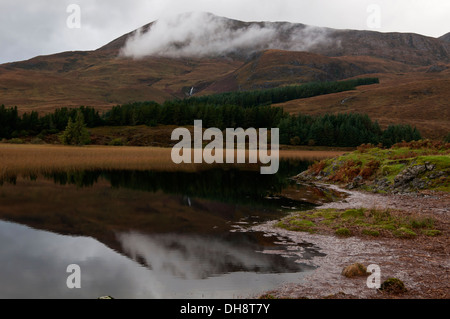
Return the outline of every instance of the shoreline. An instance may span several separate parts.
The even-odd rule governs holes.
[[[253,226],[251,230],[287,238],[295,244],[313,244],[324,256],[313,257],[308,263],[318,268],[305,276],[300,284],[294,284],[288,283],[278,289],[266,292],[263,296],[269,296],[274,298],[345,299],[450,299],[450,246],[449,227],[445,227],[441,236],[430,238],[403,239],[383,238],[368,238],[356,237],[342,238],[332,235],[313,234],[286,230],[275,226],[278,221],[271,221],[264,224]],[[345,200],[320,205],[317,209],[333,208],[338,209],[366,208],[395,209],[429,215],[431,214],[445,226],[449,225],[450,205],[450,194],[446,193],[426,192],[419,194],[377,194],[360,191],[345,190],[335,185],[319,185],[349,194]],[[367,287],[367,277],[347,278],[340,274],[344,268],[355,263],[361,263],[367,266],[373,264],[379,265],[381,269],[381,282],[393,277],[402,280],[408,290],[404,295],[389,295]],[[299,262],[304,262],[299,252]]]

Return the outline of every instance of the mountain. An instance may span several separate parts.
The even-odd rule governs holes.
[[[411,33],[384,33],[369,31],[345,30],[336,30],[328,28],[310,26],[285,22],[244,22],[216,16],[209,13],[187,13],[181,15],[153,22],[110,43],[99,49],[99,51],[107,51],[117,54],[122,50],[125,55],[140,57],[159,55],[168,57],[229,56],[240,58],[247,58],[255,53],[269,49],[276,49],[288,51],[306,51],[331,57],[344,56],[368,56],[391,60],[413,65],[428,65],[440,62],[450,62],[450,52],[442,40]]]
[[[442,136],[446,125],[433,125],[435,118],[426,112],[416,116],[416,108],[433,107],[442,115],[447,115],[448,106],[444,91],[434,89],[450,79],[450,50],[449,33],[438,39],[415,34],[329,29],[285,22],[244,22],[225,18],[206,13],[189,13],[150,23],[137,30],[124,35],[94,51],[77,51],[37,57],[29,60],[0,65],[0,103],[9,106],[17,105],[22,112],[32,110],[48,112],[62,106],[77,107],[81,105],[92,106],[105,111],[114,105],[133,101],[152,100],[159,102],[176,98],[238,90],[250,90],[316,81],[338,80],[369,75],[379,77],[382,83],[378,86],[369,86],[366,90],[378,87],[377,93],[391,98],[373,98],[370,109],[366,104],[353,102],[353,110],[367,113],[376,119],[381,116],[389,116],[381,122],[387,124],[398,119],[402,122],[405,114],[411,123],[430,132],[429,136]],[[419,94],[408,94],[408,101],[420,101],[427,104],[414,103],[393,116],[390,106],[407,101],[398,99],[408,87],[403,86],[406,77]],[[291,101],[288,108],[292,113],[301,112],[319,113],[323,110],[336,111],[316,103],[313,111],[303,108],[304,101]],[[340,95],[330,95],[325,98],[339,97],[333,103],[339,104]],[[381,114],[375,111],[377,107],[388,111]],[[423,101],[411,97],[418,96],[424,97]]]
[[[450,32],[444,35],[439,38],[440,40],[445,42],[450,43]]]

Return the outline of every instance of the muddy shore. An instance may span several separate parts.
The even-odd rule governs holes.
[[[441,236],[410,239],[384,238],[366,238],[358,237],[342,238],[332,235],[320,235],[301,232],[294,232],[275,227],[277,221],[273,221],[252,227],[253,231],[261,231],[271,235],[287,238],[297,244],[309,243],[315,245],[324,256],[314,258],[308,262],[318,268],[306,275],[300,284],[286,284],[276,290],[266,292],[273,298],[302,298],[319,299],[323,298],[346,299],[388,299],[392,298],[413,299],[450,299],[450,236],[449,232],[450,202],[450,194],[446,193],[428,192],[401,195],[397,194],[376,194],[358,191],[350,191],[331,185],[332,189],[347,193],[348,197],[341,201],[325,204],[317,208],[332,208],[341,209],[360,208],[395,209],[433,217],[438,223],[442,232]],[[367,277],[347,278],[340,274],[345,267],[358,262],[367,266],[373,264],[380,266],[381,270],[381,281],[394,277],[403,281],[408,291],[401,295],[389,295],[378,290],[367,288]],[[301,259],[301,250],[298,255]]]

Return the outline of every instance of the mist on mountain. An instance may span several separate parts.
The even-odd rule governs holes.
[[[278,49],[292,51],[304,51],[330,40],[328,36],[328,29],[289,23],[274,23],[266,22],[248,23],[219,17],[209,13],[193,12],[164,18],[154,22],[147,30],[141,28],[129,37],[121,51],[121,55],[126,57],[139,58],[151,56],[159,56],[175,58],[190,57],[220,56],[232,53],[243,53],[248,54],[267,49]]]

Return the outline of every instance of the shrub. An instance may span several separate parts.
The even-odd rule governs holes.
[[[125,144],[122,138],[118,138],[114,139],[110,142],[109,143],[110,146],[123,146]]]
[[[363,231],[362,229],[362,234],[365,235],[374,237],[378,237],[380,236],[380,232],[376,230],[370,229],[364,229]]]
[[[22,139],[18,138],[13,138],[9,140],[8,143],[13,144],[24,144],[24,141]]]
[[[400,279],[394,278],[390,278],[383,282],[380,289],[381,290],[389,294],[401,294],[407,292],[407,290],[404,284]]]
[[[336,230],[335,234],[342,237],[348,237],[352,236],[352,232],[349,229],[345,228],[341,228],[337,230]]]

